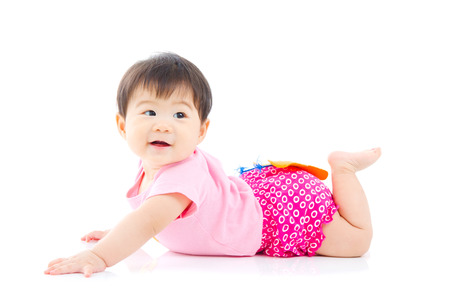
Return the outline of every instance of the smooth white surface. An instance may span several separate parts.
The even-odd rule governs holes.
[[[357,297],[418,294],[433,297],[448,297],[448,245],[449,175],[448,109],[450,75],[449,6],[446,1],[304,1],[228,1],[218,4],[214,1],[79,1],[71,3],[60,1],[0,2],[1,53],[0,57],[1,109],[0,199],[1,255],[2,261],[0,297],[44,296],[48,297],[110,295],[132,297],[175,294],[228,297],[317,296]],[[183,256],[168,252],[152,241],[127,260],[90,279],[77,275],[52,277],[42,274],[48,262],[54,258],[69,256],[87,247],[77,239],[91,230],[111,228],[129,209],[123,197],[134,178],[137,162],[115,130],[115,95],[120,78],[130,65],[156,51],[173,51],[196,63],[209,80],[214,96],[210,130],[202,148],[221,159],[228,174],[258,159],[289,159],[329,169],[325,158],[333,150],[355,151],[378,146],[383,148],[383,156],[374,166],[358,174],[370,201],[375,233],[370,253],[359,259],[310,258],[276,259],[259,256],[251,258],[222,258]]]

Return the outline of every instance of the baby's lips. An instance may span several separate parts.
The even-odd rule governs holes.
[[[156,140],[158,141],[154,141],[150,143],[151,145],[159,147],[167,147],[171,145],[167,143],[168,142],[162,141]]]

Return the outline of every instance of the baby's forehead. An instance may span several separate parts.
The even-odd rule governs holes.
[[[172,89],[167,89],[163,90],[159,89],[154,86],[144,86],[140,85],[132,93],[131,98],[130,96],[130,101],[143,100],[170,100],[176,102],[188,103],[189,104],[194,105],[194,100],[193,93],[192,89],[182,85],[176,87]]]

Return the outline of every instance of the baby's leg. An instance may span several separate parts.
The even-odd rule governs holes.
[[[371,165],[380,157],[381,153],[380,147],[375,149],[355,153],[335,152],[329,155],[329,162],[331,167],[332,175],[333,195],[335,203],[339,206],[339,211],[336,212],[331,223],[323,225],[323,231],[326,238],[317,252],[317,254],[321,255],[343,257],[353,257],[363,255],[369,248],[372,237],[372,228],[369,207],[364,191],[356,176],[356,172],[361,170]]]

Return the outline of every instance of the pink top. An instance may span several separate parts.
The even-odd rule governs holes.
[[[180,216],[156,236],[159,242],[172,251],[186,254],[248,256],[254,255],[260,249],[262,234],[262,211],[261,207],[255,198],[250,187],[241,179],[237,177],[228,177],[223,170],[219,161],[210,155],[198,149],[187,159],[177,163],[165,166],[158,171],[151,186],[140,194],[138,192],[143,176],[143,169],[141,164],[135,185],[127,192],[127,197],[132,208],[136,209],[147,199],[153,196],[171,193],[181,193],[193,202]]]

